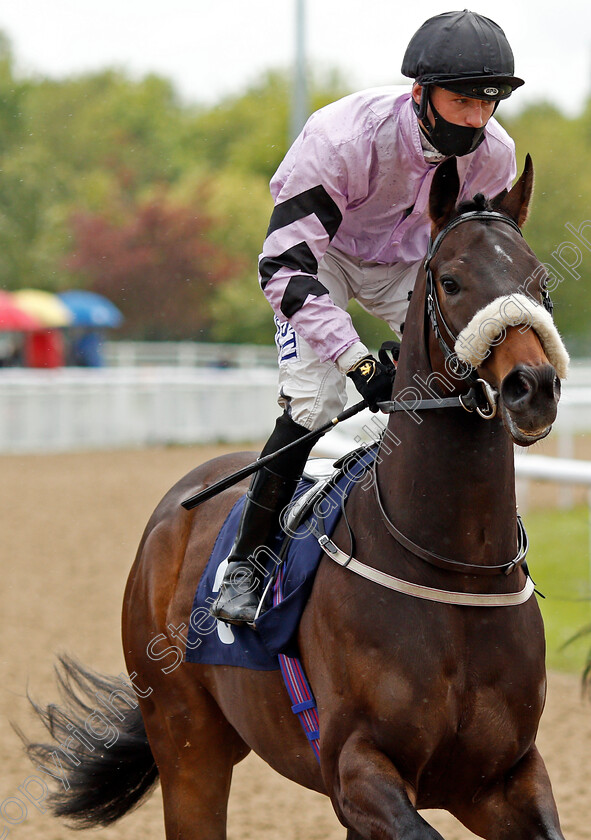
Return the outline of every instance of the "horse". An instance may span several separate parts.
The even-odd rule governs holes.
[[[331,540],[345,554],[353,533],[355,556],[349,565],[323,556],[298,628],[298,648],[318,707],[320,759],[316,759],[294,714],[279,672],[183,662],[182,634],[197,585],[224,519],[245,489],[243,482],[187,512],[180,502],[253,460],[250,453],[221,456],[194,469],[169,490],[147,523],[125,591],[122,623],[124,652],[133,693],[121,692],[123,684],[66,659],[60,679],[66,706],[36,707],[53,736],[66,738],[67,777],[51,799],[54,813],[83,827],[110,824],[140,802],[160,778],[167,840],[221,840],[226,837],[226,813],[233,769],[252,749],[277,772],[300,785],[329,797],[348,839],[441,840],[441,835],[419,814],[422,809],[445,809],[485,840],[563,838],[547,771],[535,743],[546,692],[544,628],[524,559],[526,538],[516,511],[513,445],[528,446],[547,435],[554,421],[568,357],[549,313],[548,276],[522,236],[534,184],[530,156],[514,188],[490,199],[480,195],[458,205],[460,185],[454,158],[437,167],[430,190],[431,244],[409,304],[391,402],[382,405],[389,415],[370,484],[354,485]],[[84,723],[98,689],[108,693],[118,735],[116,743],[90,742]],[[28,742],[30,757],[47,762],[55,746]],[[391,580],[403,581],[408,591],[387,587]],[[373,574],[356,574],[354,563]]]

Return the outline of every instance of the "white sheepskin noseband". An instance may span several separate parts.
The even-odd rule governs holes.
[[[470,322],[459,334],[455,344],[455,352],[459,359],[477,367],[484,361],[492,346],[499,344],[503,340],[506,327],[523,325],[522,331],[528,328],[532,328],[540,340],[546,356],[555,369],[560,380],[568,376],[569,358],[567,351],[550,315],[544,307],[531,298],[519,293],[498,297],[474,315]]]

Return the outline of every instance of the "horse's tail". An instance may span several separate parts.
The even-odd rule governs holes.
[[[147,738],[142,718],[133,689],[123,679],[105,677],[87,669],[66,656],[61,656],[56,670],[62,705],[51,704],[45,707],[29,700],[56,744],[32,743],[17,729],[30,759],[45,773],[59,781],[59,785],[45,801],[54,816],[68,820],[74,828],[88,828],[109,825],[140,804],[158,781],[158,772]]]

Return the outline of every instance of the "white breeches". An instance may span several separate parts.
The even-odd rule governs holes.
[[[333,362],[321,362],[308,343],[299,336],[289,324],[276,318],[277,329],[276,340],[279,358],[279,405],[288,412],[294,421],[311,430],[323,425],[343,410],[347,401],[345,377]],[[411,264],[386,265],[366,262],[347,255],[334,248],[329,248],[319,265],[318,278],[327,289],[333,302],[344,310],[353,298],[371,314],[387,322],[393,331],[399,334],[408,306],[408,294],[413,288],[421,261]]]

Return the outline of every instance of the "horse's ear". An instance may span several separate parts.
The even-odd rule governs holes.
[[[492,204],[495,209],[508,214],[521,228],[527,219],[534,181],[534,172],[532,160],[529,154],[527,153],[523,173],[513,187],[509,192],[505,190],[493,199]]]
[[[455,157],[450,157],[441,163],[436,169],[431,186],[429,200],[429,214],[433,224],[433,233],[442,229],[453,216],[460,188],[460,183],[457,168],[457,162]]]
[[[498,211],[503,201],[508,194],[509,191],[506,189],[504,189],[494,197],[491,201],[491,205],[495,211]]]

